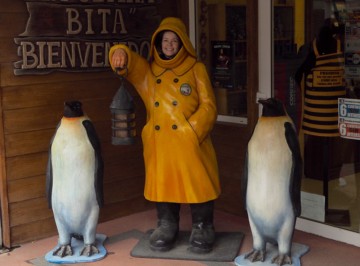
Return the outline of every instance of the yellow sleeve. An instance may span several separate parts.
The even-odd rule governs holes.
[[[112,60],[111,59],[113,54],[115,50],[120,48],[124,50],[126,52],[128,59],[127,63],[128,71],[126,78],[131,82],[138,91],[141,90],[145,89],[145,79],[146,75],[150,69],[149,62],[148,64],[147,60],[135,52],[133,51],[127,46],[123,44],[118,44],[111,47],[109,53],[109,61],[112,69],[115,71],[115,69],[112,65]],[[125,75],[126,74],[126,70],[122,70],[119,74]]]

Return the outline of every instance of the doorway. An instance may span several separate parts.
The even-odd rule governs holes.
[[[306,231],[352,244],[359,245],[359,233],[360,229],[359,216],[360,200],[358,144],[358,140],[341,136],[339,128],[338,98],[351,99],[357,99],[356,88],[356,83],[347,81],[348,49],[350,44],[359,43],[357,36],[349,36],[352,18],[351,10],[358,10],[360,6],[356,1],[292,0],[272,0],[271,12],[273,58],[272,62],[273,76],[273,84],[271,94],[283,100],[298,129],[300,142],[303,151],[304,169],[302,184],[302,207],[303,211],[298,222],[298,228]],[[334,79],[331,83],[326,83],[329,77],[318,75],[315,66],[327,55],[332,56],[338,56],[338,69],[341,76],[337,84]],[[360,80],[360,76],[354,66],[350,68],[355,71],[352,80]],[[335,74],[335,64],[331,64],[329,73]],[[329,39],[324,42],[320,41],[325,37]]]
[[[239,215],[246,215],[242,202],[240,188],[247,145],[258,118],[258,106],[256,98],[258,89],[258,11],[258,1],[242,0],[201,0],[196,2],[195,15],[196,39],[198,59],[206,65],[212,84],[217,102],[218,118],[212,133],[212,137],[218,161],[222,192],[220,197],[216,202],[216,208]]]
[[[257,16],[257,1],[211,0],[202,0],[197,2],[196,27],[197,31],[197,52],[201,61],[205,63],[212,82],[217,101],[218,113],[218,121],[221,122],[237,124],[252,128],[258,116],[250,110],[257,109],[257,105],[254,100],[257,89],[257,63],[253,60],[257,58],[257,21],[255,20]]]

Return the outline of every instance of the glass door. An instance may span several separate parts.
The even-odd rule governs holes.
[[[258,91],[258,4],[257,0],[200,0],[195,2],[196,47],[198,57],[206,66],[213,86],[217,104],[218,118],[212,133],[212,138],[217,156],[221,180],[222,192],[217,202],[217,209],[240,215],[246,215],[239,190],[241,186],[241,177],[243,170],[243,165],[247,144],[252,133],[258,118],[258,105],[256,101],[256,95]]]
[[[197,37],[198,51],[200,58],[206,65],[211,78],[217,100],[218,114],[219,112],[218,121],[238,123],[247,125],[248,121],[248,88],[249,84],[248,75],[249,71],[248,66],[248,49],[249,41],[247,31],[247,19],[248,9],[246,0],[203,0],[198,2],[198,23],[197,27],[198,31]]]
[[[299,133],[299,137],[303,153],[304,171],[302,182],[302,219],[319,223],[353,232],[360,233],[360,175],[359,171],[360,117],[360,70],[359,66],[360,50],[360,15],[360,2],[352,0],[313,0],[272,0],[272,11],[273,81],[272,95],[282,100],[287,108],[289,115],[293,120]]]

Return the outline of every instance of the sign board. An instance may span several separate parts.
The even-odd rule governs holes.
[[[342,70],[329,70],[323,71],[325,70],[314,70],[313,73],[313,86],[316,87],[325,87],[323,88],[332,87],[339,86],[339,87],[343,86],[343,78],[344,74]]]
[[[338,98],[338,112],[339,116],[338,120],[340,136],[344,138],[353,139],[360,139],[360,99]]]
[[[234,63],[233,52],[233,43],[229,41],[212,41],[212,68],[213,80],[214,86],[218,87],[227,88],[234,88],[234,82],[235,76],[232,75],[232,64]]]
[[[133,50],[147,58],[150,51],[150,42],[152,34],[160,23],[161,17],[156,10],[160,0],[72,0],[23,0],[26,4],[29,15],[24,31],[14,38],[20,60],[14,63],[14,75],[39,74],[46,74],[54,71],[81,72],[99,71],[109,69],[108,51],[115,44],[122,43],[126,44]]]

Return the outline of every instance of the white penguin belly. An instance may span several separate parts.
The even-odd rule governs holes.
[[[60,127],[53,142],[52,147],[53,186],[52,197],[52,205],[55,218],[61,221],[61,223],[66,223],[68,228],[75,233],[79,233],[83,229],[90,218],[97,218],[99,212],[94,185],[95,157],[94,151],[91,144],[88,140],[86,132],[82,125],[78,125],[73,127]]]
[[[249,144],[249,152],[248,179],[246,201],[248,211],[259,228],[263,228],[263,230],[272,232],[274,228],[279,228],[292,212],[292,205],[289,192],[291,170],[292,168],[292,156],[285,139],[285,137],[281,138],[275,136],[280,133],[284,136],[284,129],[282,132],[270,132],[266,135],[256,135],[255,131],[253,137]],[[282,127],[273,127],[277,129]]]

